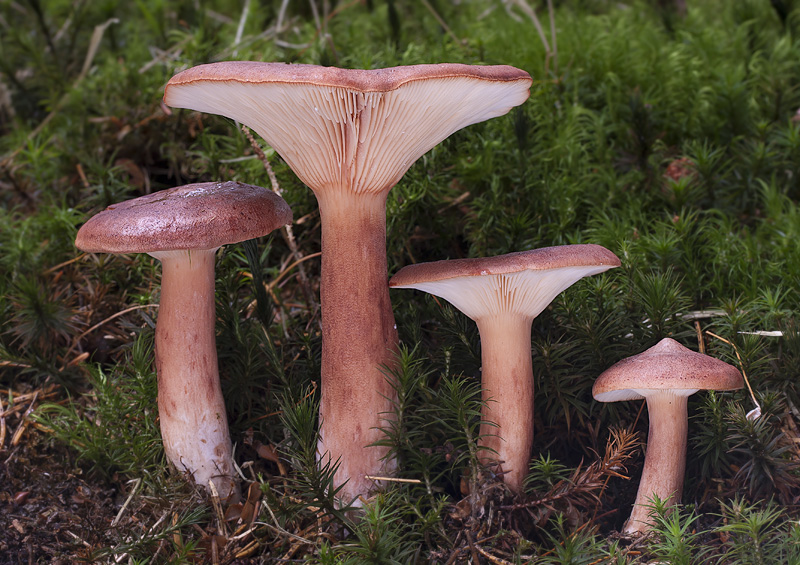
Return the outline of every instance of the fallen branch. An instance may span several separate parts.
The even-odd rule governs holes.
[[[305,259],[299,249],[291,225],[281,227],[281,234],[295,260],[291,267],[297,266],[302,289],[308,305],[313,313],[317,311],[319,307],[314,296],[307,273],[306,272],[303,263]],[[282,196],[282,190],[270,163],[262,149],[255,139],[247,126],[242,125],[242,130],[265,169],[269,178],[273,192],[279,196]]]
[[[542,497],[516,504],[500,506],[502,510],[517,510],[534,508],[543,506],[552,511],[552,504],[561,501],[586,505],[599,502],[599,495],[596,491],[602,491],[606,477],[628,478],[621,473],[625,470],[624,464],[630,457],[639,444],[636,434],[630,430],[616,428],[611,430],[603,458],[597,460],[582,471],[580,464],[570,478],[558,482]]]

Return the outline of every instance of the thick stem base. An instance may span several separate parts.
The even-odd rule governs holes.
[[[669,506],[678,504],[681,499],[685,469],[686,449],[688,429],[688,396],[675,394],[671,391],[658,391],[647,398],[649,422],[650,422],[645,459],[640,485],[631,515],[622,531],[627,534],[646,532],[652,528],[650,516],[651,500],[655,494]]]
[[[230,438],[225,408],[220,386],[215,339],[214,263],[215,250],[152,254],[163,261],[161,299],[155,335],[159,416],[166,457],[180,471],[188,473],[196,483],[206,488],[212,481],[222,500],[238,498],[238,488],[235,481]]]
[[[375,484],[367,475],[392,475],[395,462],[384,460],[388,453],[387,447],[368,447],[385,436],[378,428],[393,417],[393,401],[397,397],[384,368],[394,366],[398,340],[389,295],[385,240],[385,194],[353,194],[344,190],[331,189],[323,194],[317,193],[322,225],[322,246],[321,293],[322,325],[321,426],[319,452],[321,460],[340,461],[335,478],[336,487],[346,482],[340,497],[347,502],[374,490]]]

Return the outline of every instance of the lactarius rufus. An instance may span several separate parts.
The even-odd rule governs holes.
[[[699,390],[730,390],[743,388],[743,377],[736,368],[720,360],[692,351],[670,338],[664,338],[657,344],[644,352],[618,362],[600,375],[593,386],[593,396],[597,401],[610,402],[645,398],[648,406],[649,430],[644,467],[632,513],[622,531],[627,534],[647,532],[651,527],[649,512],[650,501],[656,495],[670,506],[680,503],[684,481],[688,427],[687,398]]]
[[[480,444],[487,449],[483,452],[485,462],[499,462],[504,480],[512,490],[520,491],[527,471],[533,437],[534,391],[531,352],[531,323],[557,295],[580,279],[620,265],[619,259],[606,248],[591,243],[538,249],[488,258],[471,258],[418,264],[404,267],[390,279],[390,287],[419,289],[445,299],[477,323],[480,334],[482,363],[481,376],[485,406],[481,418],[496,425],[482,424]]]
[[[162,262],[161,296],[155,336],[159,418],[164,448],[168,459],[179,471],[189,473],[196,483],[207,488],[212,481],[222,499],[231,501],[238,497],[227,418],[219,378],[215,337],[215,253],[220,246],[262,236],[291,221],[292,215],[288,205],[272,191],[236,182],[193,184],[162,191],[110,206],[87,221],[77,233],[76,246],[84,251],[111,253],[147,253]]]
[[[167,84],[164,100],[167,105],[221,114],[255,129],[315,193],[320,208],[322,248],[321,285],[322,328],[321,423],[319,456],[339,465],[334,485],[346,484],[340,496],[348,501],[370,492],[375,485],[366,476],[392,474],[395,463],[386,459],[388,449],[371,445],[383,437],[379,427],[391,412],[396,395],[381,366],[392,367],[398,340],[387,287],[385,208],[387,193],[421,155],[460,128],[504,114],[527,99],[532,78],[525,72],[509,66],[474,66],[455,64],[424,65],[373,70],[347,70],[306,65],[248,62],[225,62],[194,67],[176,75]]]

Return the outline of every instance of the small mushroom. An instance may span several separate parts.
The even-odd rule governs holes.
[[[597,401],[610,402],[646,398],[650,424],[643,472],[632,513],[622,530],[627,534],[643,533],[651,529],[649,514],[650,501],[656,495],[670,506],[680,503],[684,478],[688,427],[687,398],[699,390],[730,390],[743,388],[743,377],[736,368],[718,359],[692,351],[670,338],[664,338],[657,344],[644,352],[622,360],[602,373],[593,385],[593,396]]]
[[[561,292],[583,277],[599,273],[620,265],[619,259],[610,251],[598,245],[580,244],[537,249],[488,258],[471,258],[410,265],[397,272],[388,282],[392,288],[415,288],[444,298],[477,323],[481,339],[483,397],[485,404],[480,444],[494,454],[485,457],[485,462],[499,461],[505,483],[515,491],[520,491],[526,474],[533,437],[533,404],[534,396],[531,351],[531,327],[533,319]]]
[[[291,210],[283,199],[266,189],[236,182],[192,184],[162,191],[110,206],[87,221],[78,232],[75,245],[83,251],[111,253],[147,253],[162,262],[161,298],[155,337],[155,359],[158,376],[158,403],[161,432],[167,459],[179,470],[188,472],[196,483],[205,487],[212,481],[222,500],[238,498],[227,418],[219,379],[215,338],[215,253],[220,246],[262,236],[291,221]]]
[[[375,487],[368,475],[391,475],[396,464],[387,458],[388,448],[372,445],[384,437],[379,426],[391,415],[396,394],[383,369],[395,365],[397,334],[386,281],[388,277],[385,244],[385,207],[388,192],[419,157],[454,132],[465,126],[503,115],[527,99],[532,81],[527,72],[508,66],[475,66],[456,64],[423,65],[372,70],[350,70],[310,65],[249,62],[222,62],[193,67],[174,76],[166,86],[164,100],[167,105],[224,115],[251,127],[273,147],[316,196],[320,210],[322,241],[321,283],[322,339],[320,457],[339,464],[334,483],[347,501],[368,493]]]

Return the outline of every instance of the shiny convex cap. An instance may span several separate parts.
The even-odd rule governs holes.
[[[292,213],[287,203],[273,192],[264,188],[234,181],[191,184],[161,191],[110,206],[87,221],[79,230],[76,239],[76,246],[83,251],[113,253],[143,253],[179,250],[210,249],[262,236],[292,221]]]

